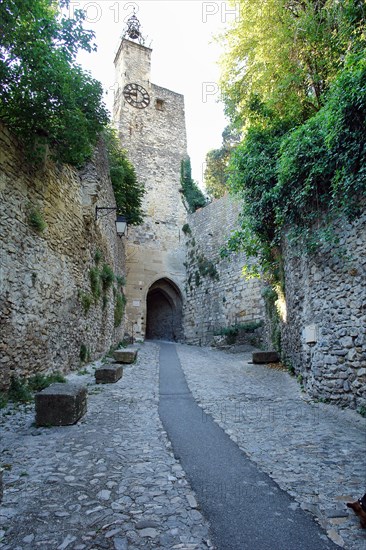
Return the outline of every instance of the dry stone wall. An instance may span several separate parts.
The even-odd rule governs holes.
[[[103,145],[99,144],[93,160],[81,171],[46,160],[43,167],[37,170],[30,168],[19,145],[6,128],[0,126],[0,225],[1,244],[0,255],[0,316],[1,328],[0,351],[0,388],[7,388],[11,375],[26,376],[36,373],[59,370],[64,372],[80,367],[80,356],[95,358],[105,353],[111,345],[122,338],[124,327],[114,328],[114,294],[111,288],[106,294],[103,309],[102,298],[85,313],[85,298],[91,295],[89,271],[95,264],[95,251],[100,250],[106,262],[117,275],[124,275],[124,253],[123,244],[116,234],[113,214],[95,222],[95,206],[113,206],[115,201],[108,173],[108,163]],[[47,227],[41,232],[33,228],[29,220],[31,213],[41,214]]]
[[[351,224],[344,221],[334,225],[334,235],[339,238],[339,244],[335,245],[323,246],[316,255],[309,256],[302,250],[286,242],[284,254],[287,317],[282,329],[282,350],[302,380],[305,387],[313,397],[324,399],[336,404],[353,408],[366,407],[366,212],[358,220]]]
[[[222,330],[240,324],[263,320],[264,314],[264,306],[261,294],[262,284],[256,279],[247,280],[242,277],[242,267],[247,262],[243,254],[236,254],[227,259],[221,259],[220,254],[220,248],[226,244],[230,233],[238,227],[238,218],[240,207],[231,197],[225,196],[188,216],[188,227],[186,227],[186,267],[187,271],[186,288],[187,299],[184,311],[184,329],[186,342],[197,344],[210,344],[215,340],[214,336]]]

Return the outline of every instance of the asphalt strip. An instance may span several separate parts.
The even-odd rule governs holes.
[[[188,387],[174,344],[160,343],[160,393],[159,414],[172,445],[175,456],[180,462],[196,494],[199,507],[211,526],[212,541],[218,550],[333,550],[338,548],[324,533],[309,514],[298,508],[289,495],[280,489],[268,475],[260,471],[219,426],[213,420],[211,416],[205,414],[195,401]]]

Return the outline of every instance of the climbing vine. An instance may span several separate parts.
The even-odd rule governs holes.
[[[103,262],[103,254],[97,249],[94,255],[94,266],[90,268],[89,272],[90,292],[79,292],[79,299],[85,315],[87,315],[92,305],[97,306],[101,298],[103,312],[107,307],[109,299],[108,296],[111,288],[113,292],[114,306],[114,326],[117,327],[121,325],[127,300],[123,290],[126,280],[124,276],[116,275],[111,268],[105,261],[100,269],[100,263]]]
[[[122,147],[116,130],[110,127],[106,127],[103,134],[107,149],[110,169],[110,175],[117,207],[119,214],[125,216],[130,225],[138,225],[143,222],[144,214],[142,207],[142,202],[145,191],[143,184],[138,182],[135,170],[128,158],[127,153]]]
[[[202,207],[206,206],[206,200],[203,194],[200,190],[196,182],[192,178],[191,167],[191,163],[189,158],[181,160],[181,183],[182,193],[185,199],[188,206],[188,211],[193,212]]]

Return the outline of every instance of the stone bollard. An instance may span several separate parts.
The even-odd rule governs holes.
[[[66,383],[56,383],[51,385],[35,395],[36,423],[37,426],[63,426],[75,424],[86,412],[87,408],[87,391],[85,387],[76,384]]]
[[[105,365],[95,370],[95,379],[97,384],[102,384],[115,383],[122,378],[123,373],[123,369],[122,365]]]
[[[268,351],[266,352],[253,352],[252,357],[252,359],[253,363],[258,364],[274,363],[279,362],[280,359],[278,353],[275,351]]]
[[[117,363],[131,364],[132,363],[136,360],[138,350],[134,348],[130,347],[130,348],[121,349],[114,351],[114,352],[113,356]]]

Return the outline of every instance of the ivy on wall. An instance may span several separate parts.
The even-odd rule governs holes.
[[[192,178],[191,163],[189,157],[182,160],[181,163],[181,183],[182,193],[186,201],[187,205],[187,210],[190,212],[195,212],[197,209],[205,206],[207,201],[203,194],[200,190],[196,182]]]
[[[135,170],[128,158],[127,153],[122,147],[116,130],[108,126],[104,131],[104,139],[106,144],[108,155],[110,171],[110,175],[116,202],[118,213],[125,216],[130,225],[140,225],[143,221],[144,213],[142,207],[142,202],[145,191],[143,184],[138,182]]]
[[[90,292],[79,292],[79,299],[85,315],[87,315],[92,305],[97,306],[102,298],[102,309],[105,310],[108,304],[109,292],[112,288],[114,301],[114,324],[115,328],[121,325],[127,300],[122,288],[126,282],[125,277],[121,276],[115,275],[112,269],[108,264],[104,262],[101,268],[100,264],[103,260],[103,255],[98,249],[94,255],[94,259],[95,265],[89,269]]]

